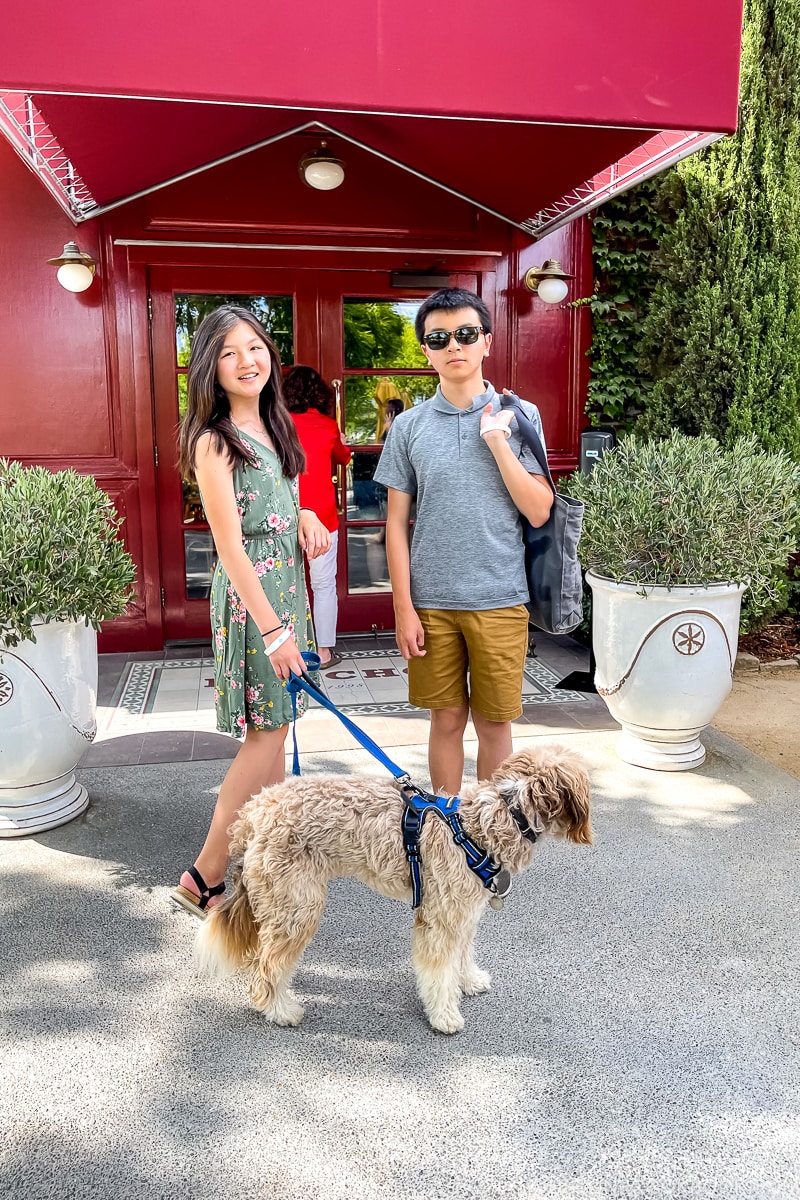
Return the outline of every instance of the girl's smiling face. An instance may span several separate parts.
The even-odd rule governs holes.
[[[242,321],[227,334],[217,362],[217,380],[231,401],[238,399],[252,400],[257,398],[269,379],[272,368],[272,360],[267,346],[250,325]]]

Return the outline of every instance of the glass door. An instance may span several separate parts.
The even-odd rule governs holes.
[[[309,267],[303,270],[152,267],[150,277],[157,481],[157,520],[161,557],[161,595],[165,641],[209,638],[209,593],[216,555],[196,487],[181,481],[177,464],[177,433],[186,403],[186,375],[190,342],[203,315],[225,302],[235,302],[255,313],[277,343],[285,370],[295,364],[313,366],[334,386],[338,396],[337,417],[353,461],[337,477],[339,504],[339,628],[342,633],[394,629],[394,618],[385,547],[386,492],[373,478],[390,422],[400,413],[432,396],[437,382],[421,351],[414,330],[414,316],[426,293],[392,288],[389,271],[343,271]],[[475,277],[458,275],[459,286],[475,287]]]
[[[389,272],[332,274],[320,285],[325,289],[324,306],[331,315],[321,342],[323,373],[338,388],[341,432],[353,455],[350,465],[339,472],[340,521],[338,586],[339,594],[339,626],[343,633],[395,628],[385,545],[387,489],[373,480],[381,450],[393,419],[403,411],[423,402],[435,393],[437,380],[422,352],[414,330],[414,318],[426,293],[393,289]]]
[[[202,271],[202,287],[195,272],[164,269],[151,272],[152,329],[156,451],[164,638],[168,640],[206,639],[209,635],[209,599],[211,580],[216,563],[214,543],[204,515],[197,486],[181,480],[177,465],[177,430],[186,407],[186,373],[191,339],[203,316],[223,303],[234,303],[255,313],[277,344],[283,365],[290,368],[301,345],[305,354],[317,354],[314,337],[296,338],[298,301],[297,281],[293,272],[246,273]],[[220,275],[213,292],[208,283],[216,275]]]
[[[428,398],[436,390],[436,377],[432,375],[414,334],[414,318],[420,302],[407,298],[371,298],[360,295],[341,297],[343,339],[342,396],[343,432],[352,454],[339,491],[346,500],[341,537],[345,550],[346,569],[342,624],[343,630],[350,625],[393,629],[394,620],[385,544],[385,524],[387,512],[387,490],[373,480],[382,447],[394,417]]]

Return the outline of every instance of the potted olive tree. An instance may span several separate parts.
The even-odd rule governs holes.
[[[41,467],[25,467],[0,459],[0,837],[30,834],[60,825],[83,811],[89,801],[86,789],[76,782],[75,767],[96,734],[97,629],[101,620],[124,614],[134,578],[134,564],[117,535],[119,522],[110,498],[88,477],[71,470],[52,473]]]
[[[767,453],[751,438],[741,438],[727,451],[711,436],[691,437],[675,432],[664,440],[625,439],[598,462],[591,474],[571,477],[568,491],[587,504],[579,553],[592,591],[592,634],[597,666],[595,686],[623,731],[616,748],[621,758],[635,765],[665,770],[686,770],[701,764],[706,754],[698,733],[711,722],[730,689],[737,650],[743,592],[747,589],[747,609],[751,620],[777,603],[788,557],[800,542],[800,468],[783,452]]]

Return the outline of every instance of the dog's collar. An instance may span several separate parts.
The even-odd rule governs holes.
[[[513,806],[509,806],[510,813],[516,824],[521,835],[532,843],[535,843],[540,835],[544,832],[543,828],[538,825],[537,817],[534,817],[534,825],[530,824],[520,809]]]

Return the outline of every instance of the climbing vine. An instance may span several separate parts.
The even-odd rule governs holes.
[[[592,296],[576,303],[590,305],[592,316],[591,374],[588,391],[587,413],[593,424],[610,423],[628,432],[642,411],[644,394],[653,383],[640,364],[640,347],[643,325],[657,280],[657,254],[669,209],[662,196],[668,194],[662,182],[650,179],[626,193],[609,201],[594,213],[592,233],[593,243],[594,288]]]

